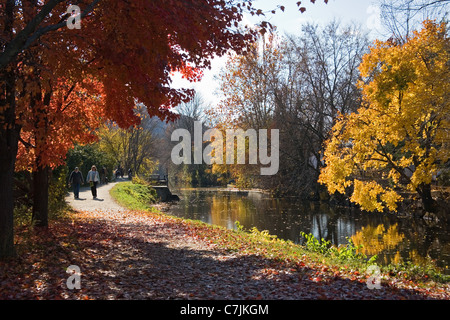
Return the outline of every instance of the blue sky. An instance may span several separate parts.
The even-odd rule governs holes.
[[[370,32],[370,37],[374,39],[380,36],[381,26],[379,22],[379,12],[377,12],[377,0],[329,0],[327,5],[323,0],[317,0],[314,5],[308,0],[303,0],[302,4],[307,10],[303,13],[300,12],[296,4],[297,0],[255,0],[253,3],[255,7],[260,8],[265,11],[269,11],[276,8],[278,4],[285,6],[285,13],[278,9],[276,15],[268,14],[264,17],[253,17],[249,15],[245,18],[250,23],[255,23],[262,20],[266,20],[275,25],[280,33],[300,34],[302,24],[308,22],[315,22],[320,24],[324,24],[336,18],[341,20],[343,24],[354,22],[360,24],[362,28]],[[174,86],[179,87],[195,88],[203,97],[206,102],[212,105],[216,103],[219,98],[215,93],[218,88],[218,84],[214,77],[219,73],[225,62],[225,58],[213,59],[212,70],[206,70],[202,81],[198,83],[192,84],[182,80],[178,77],[174,77]]]
[[[264,10],[270,10],[276,7],[278,3],[285,5],[285,12],[278,11],[276,15],[266,15],[266,18],[272,23],[278,26],[279,30],[290,33],[299,33],[302,23],[309,22],[325,23],[336,18],[341,19],[344,23],[354,21],[366,27],[368,23],[375,18],[374,14],[377,1],[371,0],[329,0],[327,5],[323,0],[317,0],[314,5],[308,0],[303,0],[301,5],[306,7],[307,9],[304,13],[300,13],[296,4],[297,1],[291,0],[287,1],[265,0],[258,0],[253,3]]]

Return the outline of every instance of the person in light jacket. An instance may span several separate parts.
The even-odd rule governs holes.
[[[94,199],[97,199],[97,184],[100,180],[100,177],[95,165],[93,165],[88,173],[86,180],[86,182],[90,183],[92,195]]]

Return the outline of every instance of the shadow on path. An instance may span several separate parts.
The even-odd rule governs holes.
[[[277,261],[254,255],[242,255],[221,250],[213,250],[195,244],[184,228],[174,223],[145,224],[141,222],[115,223],[99,221],[95,224],[83,223],[76,229],[80,230],[77,236],[83,244],[84,252],[91,254],[81,258],[80,267],[84,275],[84,293],[97,299],[205,299],[224,300],[262,299],[266,300],[337,299],[428,299],[414,291],[384,287],[379,290],[369,290],[366,284],[338,277],[325,281],[317,281],[317,271],[306,267],[296,270],[283,266]]]

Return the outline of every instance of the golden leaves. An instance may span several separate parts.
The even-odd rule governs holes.
[[[327,142],[324,157],[327,166],[322,170],[319,181],[327,186],[330,193],[339,192],[344,194],[347,186],[353,186],[354,190],[350,199],[368,211],[395,211],[401,198],[393,187],[415,191],[422,184],[430,184],[432,177],[437,171],[437,164],[446,162],[449,157],[448,137],[450,106],[448,95],[450,87],[450,74],[448,66],[450,56],[448,50],[449,40],[445,32],[445,24],[437,24],[425,20],[423,29],[402,46],[386,42],[376,41],[369,54],[365,55],[359,69],[363,78],[358,84],[363,93],[365,104],[356,113],[339,119],[334,126],[332,138]]]

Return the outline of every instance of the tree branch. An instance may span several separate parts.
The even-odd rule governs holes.
[[[27,148],[36,148],[36,146],[28,142],[24,141],[22,137],[19,136],[19,141]]]
[[[59,3],[66,1],[64,0],[51,0],[44,5],[39,13],[19,32],[15,38],[11,40],[4,50],[0,55],[0,69],[5,68],[19,53],[24,51],[31,45],[41,36],[49,32],[54,31],[66,26],[67,22],[63,21],[57,24],[43,27],[36,29],[39,25]],[[81,13],[81,18],[83,18],[92,11],[95,6],[100,0],[95,0]]]

